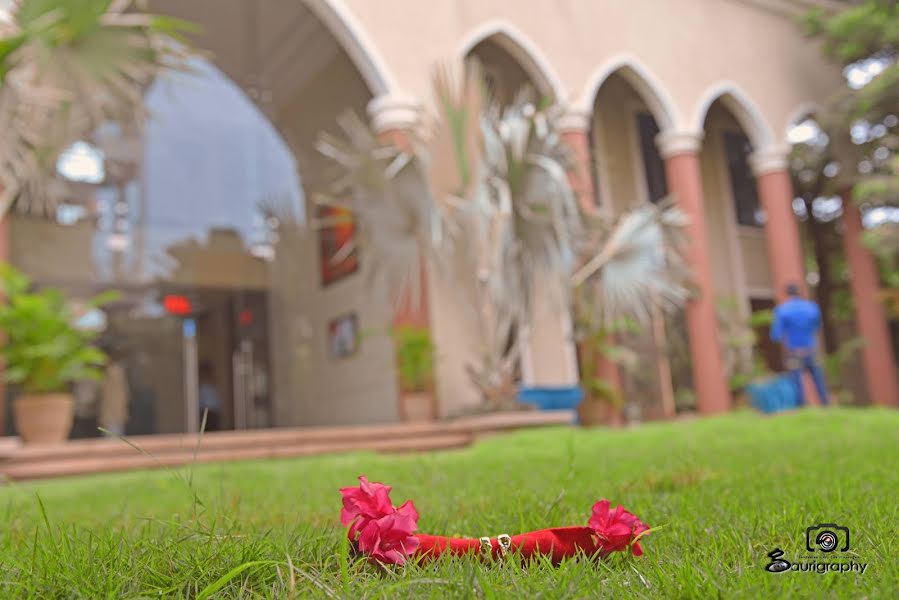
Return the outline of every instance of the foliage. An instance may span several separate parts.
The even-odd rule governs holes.
[[[865,0],[833,15],[820,8],[811,10],[804,19],[810,35],[822,37],[827,54],[844,64],[850,64],[874,56],[887,55],[896,56],[899,50],[899,4],[895,0]]]
[[[840,389],[844,387],[843,382],[843,377],[846,367],[855,356],[866,344],[866,340],[862,337],[855,337],[847,340],[840,345],[836,352],[829,354],[824,357],[822,362],[828,384],[828,386],[834,389]]]
[[[898,204],[899,200],[899,159],[896,154],[899,147],[899,119],[895,109],[899,104],[899,25],[899,4],[893,0],[865,0],[834,13],[818,9],[810,12],[804,19],[807,34],[822,40],[826,54],[846,68],[867,68],[869,74],[874,73],[866,84],[853,86],[830,102],[818,116],[828,139],[829,153],[839,168],[839,175],[833,179],[838,191],[848,185],[853,185],[856,200],[865,204]]]
[[[6,338],[0,350],[5,363],[4,377],[7,382],[20,387],[27,395],[64,391],[70,383],[87,379],[99,379],[102,373],[99,369],[105,364],[106,356],[91,344],[97,333],[81,330],[75,327],[72,311],[62,293],[53,289],[29,291],[32,285],[29,278],[7,265],[0,265],[0,281],[5,300],[0,304],[0,327]],[[114,299],[117,295],[110,293],[96,297],[87,303],[88,308],[96,308]]]
[[[616,341],[617,335],[628,332],[635,332],[640,328],[634,319],[623,318],[609,324],[595,324],[587,318],[582,318],[575,323],[575,337],[579,350],[579,364],[580,384],[585,393],[585,402],[598,401],[607,403],[619,409],[624,405],[622,392],[598,373],[598,362],[603,357],[614,364],[620,365],[627,369],[633,369],[638,359],[630,349]]]
[[[687,387],[679,387],[675,393],[675,406],[677,412],[681,412],[694,411],[697,406],[697,397],[694,389]]]
[[[630,313],[644,318],[653,302],[678,303],[685,295],[678,283],[683,270],[669,243],[683,223],[683,215],[668,205],[641,208],[613,222],[581,213],[567,177],[571,154],[556,127],[560,106],[538,107],[525,89],[510,106],[491,105],[486,98],[479,65],[471,61],[459,77],[446,68],[437,69],[434,81],[437,111],[426,136],[405,149],[383,145],[358,116],[341,117],[344,140],[323,134],[318,147],[339,168],[333,188],[316,200],[348,207],[360,224],[360,239],[383,273],[403,283],[388,286],[400,299],[416,279],[421,258],[432,261],[446,289],[454,294],[479,338],[471,353],[476,357],[466,370],[487,401],[498,404],[514,400],[514,372],[534,314],[536,293],[544,294],[558,311],[567,308],[572,288],[584,287],[600,324]]]
[[[689,292],[687,286],[689,275],[683,253],[685,248],[687,217],[674,203],[673,198],[665,198],[654,204],[646,204],[623,214],[611,223],[601,215],[585,215],[587,236],[582,245],[582,266],[573,274],[572,282],[576,290],[582,287],[585,291],[581,307],[591,314],[591,320],[597,323],[616,322],[623,318],[632,318],[643,325],[651,320],[654,306],[670,311],[681,308],[688,300]]]
[[[403,390],[410,392],[423,392],[427,390],[433,379],[433,371],[434,349],[428,328],[408,326],[398,326],[393,329],[393,336],[396,341],[397,365]]]
[[[56,171],[56,162],[61,152],[76,141],[89,138],[100,125],[114,122],[128,131],[139,125],[144,114],[143,92],[158,74],[168,68],[180,67],[184,51],[173,42],[186,27],[184,23],[168,18],[131,11],[131,0],[22,0],[14,5],[12,23],[0,22],[0,131],[4,132],[0,146],[0,217],[15,201],[21,210],[46,213],[52,211],[62,190]]]
[[[899,485],[899,446],[899,414],[896,410],[831,408],[764,417],[745,411],[719,417],[662,423],[600,435],[594,431],[568,428],[531,430],[488,438],[454,452],[385,454],[367,452],[196,466],[179,471],[156,470],[21,483],[0,487],[0,501],[6,508],[4,542],[0,547],[0,598],[445,598],[538,598],[549,600],[596,597],[623,598],[891,598],[899,587],[899,540],[892,528]],[[397,497],[414,499],[422,532],[469,536],[516,533],[564,523],[585,523],[590,515],[583,508],[602,496],[629,506],[658,531],[646,540],[644,556],[595,564],[586,560],[571,560],[559,566],[446,559],[425,567],[412,566],[383,573],[347,553],[346,532],[339,526],[340,487],[354,484],[363,471],[378,481],[394,482]],[[767,553],[779,546],[791,562],[806,554],[805,528],[818,522],[817,517],[850,527],[855,562],[869,564],[865,574],[766,573]],[[194,493],[201,504],[192,511]]]
[[[719,331],[721,336],[723,357],[730,388],[734,392],[740,391],[747,385],[769,373],[762,358],[756,355],[757,335],[755,329],[771,326],[774,311],[767,310],[754,312],[747,319],[742,316],[737,301],[732,298],[723,298],[718,300]]]
[[[851,300],[845,270],[838,216],[844,211],[860,209],[864,212],[878,206],[896,206],[899,202],[899,115],[895,112],[899,102],[899,65],[897,61],[898,3],[893,0],[863,0],[845,4],[841,10],[817,8],[801,18],[806,34],[821,42],[825,54],[844,69],[849,85],[832,98],[826,98],[813,118],[820,131],[806,142],[794,145],[792,159],[794,189],[805,205],[806,238],[814,252],[818,275],[817,299],[822,309],[825,346],[830,353],[836,352],[839,341],[837,322],[844,319]],[[883,273],[894,271],[899,259],[899,229],[888,221],[866,232],[864,242],[877,254]],[[829,203],[834,208],[833,196],[844,195],[850,189],[855,206],[844,206],[831,210],[818,210]]]

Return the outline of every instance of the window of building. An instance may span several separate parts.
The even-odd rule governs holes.
[[[655,141],[660,131],[656,122],[652,115],[648,113],[639,113],[637,117],[641,154],[650,202],[656,203],[669,194],[665,172],[664,163]]]
[[[751,144],[746,136],[741,133],[725,132],[724,137],[725,148],[732,193],[735,205],[737,220],[740,225],[754,227],[761,227],[764,223],[764,215],[761,209],[758,197],[755,178],[749,166],[748,158],[752,150]]]

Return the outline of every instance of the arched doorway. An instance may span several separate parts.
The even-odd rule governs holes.
[[[463,48],[465,60],[475,59],[482,67],[492,102],[500,106],[510,105],[522,92],[530,93],[529,101],[539,106],[548,106],[559,99],[559,89],[556,78],[536,47],[523,33],[504,23],[493,23],[482,26]],[[565,308],[559,306],[558,299],[562,294],[536,293],[528,330],[517,324],[508,345],[509,349],[516,339],[520,341],[522,350],[517,370],[517,383],[526,386],[568,386],[577,384],[577,370],[570,315]],[[536,290],[548,290],[547,285],[537,282]]]
[[[72,203],[54,222],[13,223],[13,259],[41,283],[62,287],[78,297],[107,287],[124,291],[123,300],[109,310],[109,327],[104,337],[128,372],[130,404],[129,433],[159,433],[197,430],[203,390],[212,389],[222,429],[294,425],[390,421],[396,419],[393,353],[388,336],[369,336],[364,352],[358,349],[360,331],[386,320],[387,311],[371,301],[360,270],[365,258],[339,252],[351,231],[328,227],[320,232],[303,226],[317,216],[313,198],[328,182],[314,144],[321,130],[336,130],[337,115],[349,109],[363,116],[373,94],[369,83],[384,84],[367,64],[362,73],[331,29],[303,2],[292,0],[152,0],[150,10],[195,22],[200,29],[191,41],[205,54],[194,62],[192,72],[166,75],[146,92],[151,118],[142,134],[102,130],[90,141],[101,153],[107,172],[101,181],[72,183]],[[350,345],[355,352],[331,352],[329,322],[356,322]],[[35,244],[34,228],[41,228],[43,244]],[[59,260],[39,260],[50,248]],[[87,425],[84,434],[96,434],[96,425]]]
[[[770,342],[765,327],[758,328],[755,345],[748,341],[752,334],[751,315],[773,309],[775,299],[765,234],[765,216],[749,157],[771,137],[750,102],[737,92],[725,90],[709,100],[701,125],[704,133],[700,157],[702,170],[705,212],[711,264],[719,318],[719,329],[726,372],[735,387],[742,376],[751,376],[767,360],[769,369],[780,370],[779,349]]]
[[[672,125],[673,117],[664,92],[639,64],[624,61],[613,63],[612,67],[601,70],[595,79],[589,135],[596,200],[599,210],[612,218],[646,203],[657,203],[667,197],[669,192],[663,160],[656,143],[657,136]],[[651,369],[630,367],[626,364],[620,365],[625,397],[630,404],[628,413],[646,418],[668,417],[675,411],[679,389],[684,408],[689,407],[689,398],[682,398],[692,387],[684,314],[665,315],[657,310],[650,322],[640,325],[637,331],[619,334],[618,341],[640,357],[640,365],[656,365]]]

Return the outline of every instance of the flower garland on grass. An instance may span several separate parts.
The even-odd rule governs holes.
[[[592,515],[586,527],[580,526],[545,529],[513,536],[501,535],[476,539],[416,534],[419,515],[411,499],[398,508],[392,504],[389,495],[392,488],[381,483],[371,482],[364,476],[359,476],[360,486],[342,488],[343,506],[341,513],[341,522],[348,527],[348,539],[356,551],[381,564],[404,564],[409,560],[424,562],[447,553],[460,556],[480,553],[491,558],[501,558],[510,553],[518,553],[523,558],[531,558],[540,555],[549,556],[554,565],[581,554],[591,557],[604,558],[613,552],[630,550],[635,557],[644,554],[639,541],[649,531],[649,527],[620,505],[613,509],[609,500],[602,499],[593,506]]]

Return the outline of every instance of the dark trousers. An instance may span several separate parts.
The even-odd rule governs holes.
[[[803,372],[808,371],[812,376],[817,393],[822,405],[828,405],[829,403],[826,383],[823,371],[818,363],[817,358],[814,352],[790,352],[787,358],[787,366],[790,371],[791,376],[797,388],[798,397],[800,406],[804,406],[806,402],[802,377]]]

